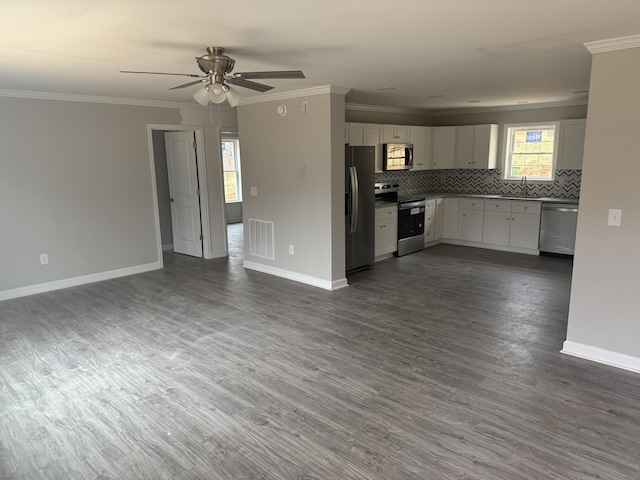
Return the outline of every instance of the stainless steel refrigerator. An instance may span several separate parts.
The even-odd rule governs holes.
[[[346,273],[348,274],[373,267],[374,262],[374,234],[375,212],[374,188],[375,182],[375,148],[371,146],[346,146],[345,159],[345,183],[346,243]]]

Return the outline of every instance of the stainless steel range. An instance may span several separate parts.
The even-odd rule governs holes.
[[[425,209],[426,201],[424,197],[410,197],[400,196],[398,199],[398,245],[397,256],[400,256],[416,252],[424,248],[424,229]]]
[[[399,184],[395,183],[375,183],[375,196],[376,200],[390,202],[398,204],[398,243],[397,252],[393,255],[400,256],[424,249],[424,228],[425,208],[426,202],[424,197],[398,196]]]

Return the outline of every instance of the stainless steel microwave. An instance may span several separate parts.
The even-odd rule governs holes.
[[[383,171],[406,170],[413,168],[413,144],[383,144]]]

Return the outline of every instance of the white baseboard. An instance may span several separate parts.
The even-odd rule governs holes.
[[[563,348],[561,353],[593,361],[599,363],[638,373],[640,373],[640,358],[607,350],[592,346],[566,340],[563,344]]]
[[[169,244],[163,244],[162,247],[162,251],[167,251],[175,249],[173,243]]]
[[[245,260],[243,264],[244,268],[261,272],[299,282],[328,290],[338,290],[336,289],[347,287],[348,283],[346,277],[335,281],[327,281],[319,278],[266,265]]]
[[[121,277],[142,273],[163,268],[162,263],[158,261],[152,263],[102,272],[70,278],[27,286],[4,291],[0,291],[0,301],[67,288],[80,285]]]

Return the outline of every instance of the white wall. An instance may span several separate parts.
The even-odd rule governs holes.
[[[344,117],[344,95],[331,94],[327,88],[326,93],[300,93],[299,97],[265,101],[238,106],[238,122],[243,168],[243,200],[245,235],[245,266],[327,288],[335,288],[338,283],[345,283],[344,244],[344,148],[343,139]],[[249,218],[274,222],[275,236],[275,261],[249,255]],[[287,115],[279,116],[275,108],[282,103],[287,107]],[[308,112],[305,116],[299,112],[300,102],[308,102]],[[251,187],[257,188],[258,196],[250,196]],[[295,255],[288,254],[289,244],[294,246]]]
[[[593,57],[579,216],[567,338],[564,347],[566,352],[640,371],[640,308],[638,302],[638,278],[640,270],[640,190],[637,183],[640,178],[640,162],[638,158],[638,134],[640,123],[640,47],[597,54]],[[622,208],[622,227],[606,226],[609,208]]]
[[[0,98],[0,223],[2,230],[0,242],[0,298],[10,296],[21,288],[109,271],[131,268],[152,268],[159,262],[147,130],[147,123],[181,123],[178,109],[127,106],[51,100]],[[49,264],[41,267],[38,256],[44,253],[49,255]]]
[[[214,257],[227,256],[226,220],[222,170],[220,140],[220,131],[236,130],[237,124],[236,109],[224,106],[217,106],[209,108],[194,106],[194,108],[181,110],[182,120],[182,125],[203,126],[204,136],[208,192],[211,245],[211,251]]]

